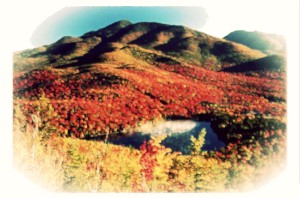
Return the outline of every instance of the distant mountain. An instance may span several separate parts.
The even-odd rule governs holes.
[[[279,35],[273,34],[268,34],[261,32],[256,31],[252,32],[242,30],[238,30],[238,31],[231,32],[231,33],[224,37],[224,39],[234,42],[242,44],[254,49],[262,51],[262,52],[270,55],[275,54],[285,54],[286,49],[286,45],[284,37]]]
[[[14,56],[14,69],[17,71],[24,71],[29,69],[49,67],[60,67],[73,64],[80,65],[94,63],[109,63],[122,65],[127,64],[151,65],[164,64],[172,64],[195,65],[202,67],[206,69],[218,71],[224,68],[250,61],[255,59],[264,57],[265,54],[257,50],[251,49],[243,45],[228,41],[224,39],[220,39],[186,27],[156,23],[144,22],[132,24],[130,21],[122,20],[96,31],[89,32],[80,37],[64,37],[53,44],[44,46],[30,50],[16,52]]]

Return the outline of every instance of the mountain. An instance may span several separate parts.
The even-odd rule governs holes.
[[[240,44],[217,38],[208,35],[185,27],[155,23],[137,23],[133,24],[128,21],[119,21],[99,30],[87,33],[80,37],[64,37],[52,44],[29,50],[14,53],[13,93],[14,99],[15,116],[19,116],[19,107],[26,118],[18,118],[34,126],[32,115],[41,115],[41,129],[57,133],[61,136],[87,139],[111,133],[122,133],[133,132],[135,127],[148,121],[179,118],[188,119],[198,119],[211,121],[213,126],[222,131],[240,130],[244,129],[258,131],[265,127],[274,127],[273,120],[277,122],[283,122],[281,118],[285,111],[285,72],[277,68],[284,68],[284,62],[280,62],[278,56],[268,57],[263,53]],[[266,72],[262,75],[247,75],[248,71],[256,70],[264,68],[272,72]],[[253,111],[257,114],[254,120],[248,117]],[[260,120],[271,117],[272,120]]]
[[[243,45],[228,41],[224,39],[220,39],[186,27],[156,23],[144,22],[132,24],[130,21],[122,20],[96,31],[89,32],[79,37],[65,37],[52,44],[29,50],[14,53],[14,69],[17,71],[24,71],[28,69],[50,67],[74,64],[108,63],[124,65],[129,64],[151,65],[156,64],[175,64],[196,65],[211,70],[218,71],[224,68],[259,58],[265,57],[265,54],[257,50],[251,49]]]
[[[232,32],[223,38],[226,39],[226,40],[242,44],[247,46],[253,49],[259,50],[269,55],[277,54],[278,55],[284,55],[286,50],[286,45],[284,37],[279,35],[273,34],[269,34],[261,32],[255,31],[251,32],[242,30]]]
[[[281,72],[286,70],[285,65],[286,65],[285,58],[281,56],[275,55],[271,55],[266,57],[255,60],[254,60],[247,62],[234,66],[228,68],[224,68],[223,71],[228,72],[243,72],[241,73],[248,72],[255,72],[272,71],[276,71]]]

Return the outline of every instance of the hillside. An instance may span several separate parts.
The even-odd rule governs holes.
[[[217,71],[221,69],[266,56],[262,53],[239,44],[216,38],[208,35],[182,26],[178,26],[155,23],[139,23],[133,24],[128,21],[119,21],[104,28],[97,31],[89,32],[78,38],[72,37],[65,37],[50,45],[44,46],[30,50],[16,52],[14,56],[14,69],[17,71],[24,71],[30,69],[45,67],[55,67],[64,65],[98,63],[129,64],[151,65],[160,63],[169,64],[175,64],[196,65],[211,70]]]
[[[223,71],[226,72],[244,73],[248,73],[250,72],[255,73],[274,72],[283,72],[287,69],[285,67],[286,65],[285,58],[281,56],[276,55],[272,55],[270,56],[269,56],[251,61],[247,62],[237,65],[228,68],[224,68]]]
[[[286,45],[284,37],[279,35],[273,34],[268,34],[261,32],[256,31],[252,32],[240,30],[232,32],[223,38],[226,39],[226,40],[242,44],[249,47],[253,49],[259,50],[269,55],[275,55],[273,54],[281,55],[285,55],[286,47]]]
[[[283,105],[269,102],[285,100],[284,71],[284,62],[282,58],[275,56],[256,59],[265,55],[246,47],[207,35],[185,27],[153,23],[142,23],[132,24],[127,21],[120,21],[97,31],[87,33],[80,37],[65,37],[50,45],[34,49],[16,53],[14,59],[15,70],[14,75],[14,98],[25,106],[42,97],[49,99],[58,116],[51,119],[59,119],[62,124],[57,125],[67,136],[74,135],[81,138],[98,135],[107,132],[125,131],[141,122],[161,118],[181,117],[186,118],[202,116],[206,117],[217,116],[209,113],[216,111],[226,115],[229,107],[236,117],[243,116],[245,111],[254,111],[263,114],[267,112],[275,117],[284,113]],[[216,67],[200,62],[204,57],[217,61],[223,71],[229,72],[270,71],[276,69],[275,74],[269,73],[264,74],[264,78],[240,76],[214,71]],[[85,123],[84,127],[77,123],[78,119]],[[82,119],[80,115],[85,115],[89,120]],[[277,80],[275,76],[282,76],[281,80]],[[246,108],[239,104],[248,104]],[[35,111],[28,109],[29,114]],[[279,111],[275,106],[280,105]]]

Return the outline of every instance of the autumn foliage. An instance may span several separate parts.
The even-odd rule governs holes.
[[[220,128],[224,128],[229,125],[244,124],[249,120],[262,119],[285,123],[285,76],[275,78],[271,77],[263,78],[210,71],[195,66],[165,65],[154,67],[142,69],[132,68],[116,68],[102,67],[96,70],[68,75],[59,70],[50,71],[46,70],[34,70],[21,75],[15,75],[14,82],[14,102],[20,105],[26,117],[39,112],[44,125],[49,122],[55,127],[60,136],[71,136],[82,138],[97,136],[107,133],[125,132],[136,125],[159,117],[164,118],[180,117],[187,118],[203,116],[212,119],[229,117],[220,124]],[[42,113],[39,109],[41,97],[48,99],[48,105]],[[32,124],[30,117],[27,121]]]
[[[210,71],[197,66],[185,65],[171,65],[161,64],[138,67],[95,64],[86,66],[86,70],[79,68],[33,70],[14,74],[14,123],[19,123],[14,132],[26,136],[33,129],[38,130],[41,144],[48,146],[40,146],[36,158],[50,155],[52,150],[61,161],[58,169],[64,172],[64,176],[54,188],[65,191],[78,191],[167,192],[224,191],[253,188],[267,173],[267,168],[276,164],[284,164],[285,150],[285,115],[286,111],[285,78],[284,73],[265,73],[259,76]],[[201,151],[204,140],[204,135],[192,138],[191,153],[187,156],[160,145],[165,137],[153,137],[138,150],[130,148],[85,140],[100,137],[106,138],[112,134],[123,134],[132,133],[135,127],[149,121],[157,119],[174,119],[181,118],[210,121],[220,138],[227,143],[225,147],[215,151]],[[34,161],[28,166],[39,166]],[[32,150],[28,150],[28,157]]]

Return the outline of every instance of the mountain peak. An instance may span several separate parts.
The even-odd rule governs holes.
[[[200,66],[206,69],[218,71],[224,68],[250,61],[255,59],[264,57],[265,54],[242,45],[210,36],[201,32],[183,26],[163,24],[154,22],[146,22],[132,23],[127,20],[121,20],[96,31],[89,32],[78,38],[74,37],[64,37],[53,45],[49,45],[41,53],[39,50],[23,53],[16,65],[21,70],[29,66],[26,64],[34,59],[36,64],[31,64],[30,67],[38,67],[42,64],[46,66],[50,65],[53,67],[75,63],[80,64],[102,63],[135,64],[138,62],[145,65],[172,64],[188,64]]]
[[[92,36],[109,37],[119,30],[133,24],[130,21],[126,20],[121,20],[116,22],[115,22],[107,26],[96,31],[89,32],[83,35],[82,38],[90,37]]]
[[[132,24],[129,20],[121,20],[117,21],[113,23],[106,27],[118,26],[119,27],[125,27]]]
[[[56,44],[71,43],[78,42],[82,41],[82,39],[77,37],[66,36],[64,37],[63,37],[56,42]]]

